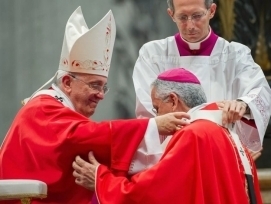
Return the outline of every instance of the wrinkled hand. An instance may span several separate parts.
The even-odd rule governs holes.
[[[223,110],[222,120],[222,124],[225,125],[231,123],[235,123],[236,121],[241,119],[246,112],[247,106],[246,102],[233,100],[231,101],[223,101],[217,102],[218,107],[222,110]]]
[[[92,152],[89,152],[88,158],[89,158],[90,163],[89,163],[84,160],[79,157],[81,156],[76,156],[76,158],[74,162],[72,164],[73,170],[74,168],[73,175],[75,178],[75,183],[84,187],[87,189],[94,191],[95,189],[95,173],[96,169],[99,165]]]
[[[169,113],[164,115],[158,116],[155,117],[155,119],[158,129],[159,134],[162,135],[171,135],[173,134],[182,127],[190,123],[185,119],[190,119],[190,115],[184,112],[172,112],[174,113]]]
[[[254,161],[260,157],[261,155],[261,151],[262,153],[263,148],[260,148],[262,149],[256,152],[252,152],[254,151],[248,150],[248,151]]]

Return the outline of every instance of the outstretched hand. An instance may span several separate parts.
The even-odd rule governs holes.
[[[184,112],[173,112],[164,115],[158,116],[155,117],[155,119],[158,129],[159,134],[162,135],[171,135],[173,134],[182,127],[191,123],[186,119],[190,119],[190,115]]]
[[[96,169],[99,165],[92,152],[89,152],[88,157],[90,163],[89,163],[81,158],[80,156],[76,156],[75,160],[72,164],[73,170],[74,168],[73,175],[75,178],[75,183],[84,187],[87,189],[94,191],[95,189],[95,175]]]

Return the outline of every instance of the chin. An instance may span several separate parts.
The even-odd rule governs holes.
[[[88,113],[88,117],[91,117],[95,112],[96,111],[92,111]]]
[[[83,113],[81,113],[81,114],[88,118],[92,116],[94,114],[95,110],[89,110],[91,111],[87,111]]]
[[[187,39],[189,40],[186,40],[192,43],[195,43],[200,41],[201,39],[199,37],[195,36],[189,36]]]

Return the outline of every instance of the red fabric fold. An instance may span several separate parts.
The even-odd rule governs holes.
[[[114,203],[123,204],[136,204],[140,203],[153,204],[165,203],[176,204],[241,204],[249,204],[249,198],[248,198],[243,167],[235,146],[229,138],[227,131],[223,128],[212,122],[204,120],[199,120],[185,127],[175,134],[168,145],[164,154],[159,162],[151,168],[135,175],[128,179],[124,177],[116,177],[104,166],[98,166],[96,185],[98,198],[101,204],[110,204]],[[256,191],[257,201],[258,204],[262,203],[260,193],[255,166],[250,156],[248,155],[253,168],[254,187]]]

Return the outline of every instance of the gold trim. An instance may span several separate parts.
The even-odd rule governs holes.
[[[29,198],[22,198],[21,200],[21,204],[31,204],[31,199]]]
[[[29,198],[38,198],[43,199],[41,198],[45,198],[48,196],[45,194],[16,194],[12,195],[0,195],[0,200],[12,200],[16,199]]]

